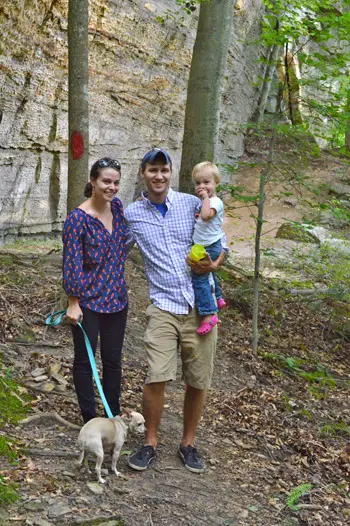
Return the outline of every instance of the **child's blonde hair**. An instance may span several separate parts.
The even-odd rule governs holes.
[[[210,170],[210,175],[212,175],[217,185],[218,184],[220,183],[220,173],[218,167],[213,163],[208,161],[204,161],[195,165],[192,172],[192,178],[194,181],[194,177],[204,168],[209,168]]]

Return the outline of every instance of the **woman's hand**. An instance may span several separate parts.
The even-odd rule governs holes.
[[[68,319],[69,323],[76,325],[80,322],[81,323],[83,319],[83,313],[80,307],[78,298],[69,297],[68,300],[68,307],[66,312],[66,316]]]

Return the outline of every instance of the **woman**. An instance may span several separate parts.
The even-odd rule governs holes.
[[[89,198],[67,215],[63,231],[64,256],[63,271],[63,285],[68,298],[67,316],[72,324],[74,348],[73,380],[84,423],[96,416],[96,408],[92,372],[82,332],[76,323],[81,322],[87,334],[94,353],[96,352],[98,333],[100,337],[100,350],[103,369],[102,380],[105,397],[114,416],[120,413],[121,367],[121,357],[127,314],[128,299],[124,274],[126,235],[126,227],[122,204],[116,196],[119,189],[121,166],[119,161],[105,157],[92,164],[90,175],[90,182],[86,185],[85,196]]]

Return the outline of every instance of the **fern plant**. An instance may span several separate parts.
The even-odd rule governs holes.
[[[299,499],[308,493],[312,487],[312,484],[301,484],[295,488],[288,494],[286,502],[288,508],[296,512],[299,508],[298,503],[299,503]]]

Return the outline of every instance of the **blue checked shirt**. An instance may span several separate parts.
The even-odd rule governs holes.
[[[195,196],[174,191],[169,189],[166,201],[167,211],[164,217],[143,193],[142,198],[131,204],[124,210],[129,229],[129,237],[126,245],[136,242],[142,254],[147,278],[149,283],[151,301],[154,305],[163,310],[176,314],[188,314],[189,306],[194,307],[194,294],[192,285],[190,268],[186,263],[186,258],[191,250],[195,216],[200,211],[201,201]]]

